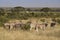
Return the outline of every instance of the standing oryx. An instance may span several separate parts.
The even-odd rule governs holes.
[[[30,29],[31,31],[34,27],[38,33],[38,29],[41,28],[43,31],[47,25],[48,24],[43,23],[39,23],[35,22],[36,23],[31,23],[30,25]]]
[[[4,23],[4,26],[3,27],[7,29],[10,29],[10,23]]]
[[[51,27],[55,27],[56,23],[57,22],[53,22],[50,24]]]
[[[4,23],[4,28],[9,29],[11,30],[14,26],[16,24],[12,23]]]
[[[22,23],[20,21],[18,22],[10,22],[4,23],[4,28],[10,29],[10,30],[14,28],[16,29],[17,28],[21,27]]]

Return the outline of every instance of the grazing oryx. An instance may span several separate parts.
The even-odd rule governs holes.
[[[36,24],[36,30],[38,33],[38,29],[41,28],[43,31],[45,28],[45,24],[43,23],[41,24]]]
[[[46,28],[48,25],[47,21],[45,24],[44,22]]]
[[[11,30],[14,26],[16,24],[12,23],[4,23],[4,28],[10,29]]]
[[[53,27],[57,24],[54,22],[53,22],[49,25],[52,27]]]
[[[17,22],[13,23],[15,24],[14,28],[20,28],[22,26],[22,22],[20,21],[21,22]]]
[[[4,28],[9,29],[10,29],[10,23],[4,23]]]
[[[4,28],[10,29],[10,30],[14,28],[17,29],[15,28],[19,28],[23,25],[21,21],[15,21],[17,22],[12,22],[4,23]]]
[[[34,27],[38,33],[38,29],[40,28],[44,30],[45,28],[45,24],[44,23],[38,24],[40,23],[31,23],[30,25],[30,29],[31,31]]]

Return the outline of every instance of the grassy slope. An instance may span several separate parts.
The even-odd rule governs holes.
[[[58,26],[54,28],[49,28],[48,26],[45,30],[45,31],[40,30],[38,33],[34,31],[27,31],[17,30],[13,31],[15,30],[12,31],[9,31],[2,28],[0,28],[0,40],[60,40],[60,27]]]

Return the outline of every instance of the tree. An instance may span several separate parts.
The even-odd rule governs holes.
[[[51,9],[47,7],[46,8],[42,8],[41,11],[45,12],[49,12]]]
[[[17,6],[19,7],[14,7],[15,12],[24,11],[25,9],[26,8],[22,7]]]
[[[8,17],[11,18],[19,18],[20,16],[20,19],[23,14],[19,12],[24,11],[25,11],[25,8],[23,7],[15,7],[11,9],[11,13],[8,13]],[[22,14],[22,15],[21,16],[21,14]]]
[[[47,12],[51,11],[51,9],[47,7],[43,8],[39,11],[41,11],[46,12],[44,14],[47,18],[49,15],[49,13]]]
[[[27,11],[31,11],[30,7],[29,9],[28,7]]]

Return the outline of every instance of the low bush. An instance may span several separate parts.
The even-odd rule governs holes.
[[[45,19],[41,19],[40,21],[45,22]]]
[[[0,26],[3,26],[3,23],[7,22],[8,20],[9,19],[2,16],[1,18],[0,16]]]
[[[25,30],[29,30],[30,28],[30,22],[26,22],[28,23],[22,25],[21,29]]]
[[[56,21],[59,25],[60,23],[60,19],[57,19]]]

